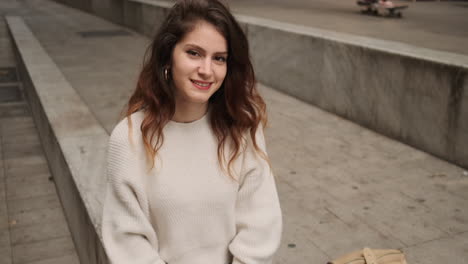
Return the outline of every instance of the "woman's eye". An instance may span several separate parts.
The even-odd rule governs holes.
[[[216,55],[215,60],[219,62],[223,62],[223,63],[227,61],[227,58],[222,56],[217,56]]]
[[[193,50],[188,50],[187,53],[188,54],[192,56],[199,56],[199,53]]]

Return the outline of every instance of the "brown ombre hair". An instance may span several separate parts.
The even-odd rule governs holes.
[[[205,21],[213,25],[227,41],[228,48],[227,71],[223,84],[209,99],[210,117],[211,127],[218,140],[218,159],[222,168],[227,170],[228,174],[234,178],[231,167],[234,161],[246,147],[246,134],[251,137],[255,150],[262,158],[267,159],[266,154],[260,150],[255,139],[255,135],[261,124],[266,126],[266,106],[256,89],[256,82],[253,68],[250,60],[248,42],[246,37],[241,28],[227,8],[217,0],[180,0],[172,7],[146,52],[142,70],[139,76],[136,89],[130,99],[126,113],[131,127],[130,115],[140,110],[144,110],[144,118],[141,125],[141,129],[147,157],[152,167],[154,167],[154,159],[164,140],[163,128],[171,119],[175,112],[175,97],[173,84],[170,78],[165,78],[165,69],[170,68],[172,55],[175,45],[188,33],[192,31],[197,22]],[[232,146],[230,153],[229,161],[226,160],[224,151],[227,144]]]

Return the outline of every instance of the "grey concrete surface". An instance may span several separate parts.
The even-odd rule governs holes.
[[[468,226],[468,212],[466,208],[468,189],[468,171],[364,128],[260,84],[261,91],[269,105],[270,125],[266,133],[269,154],[276,175],[285,224],[282,244],[278,253],[276,263],[323,263],[346,252],[366,246],[404,249],[410,263],[462,263],[468,256],[465,249]],[[134,86],[137,74],[148,39],[132,31],[130,36],[91,38],[82,38],[77,32],[100,29],[124,29],[99,18],[44,0],[32,0],[18,3],[17,14],[21,14],[29,27],[68,81],[108,133],[117,122],[117,118]],[[101,205],[99,200],[88,199],[97,189],[104,175],[96,175],[96,171],[89,171],[96,177],[91,180],[85,172],[95,165],[102,166],[101,152],[93,149],[99,141],[83,140],[79,144],[70,140],[66,149],[76,154],[63,154],[71,157],[70,164],[82,164],[75,177],[80,194],[97,208]],[[87,221],[80,208],[75,209],[76,222]],[[100,212],[88,211],[93,222],[99,220]],[[94,239],[89,248],[97,247]],[[56,170],[68,170],[62,167]],[[36,109],[41,109],[36,102]]]
[[[18,98],[8,97],[6,93],[2,93],[3,97],[0,101],[0,264],[22,264],[55,263],[59,260],[68,260],[62,263],[78,264],[78,259],[54,184],[29,107],[23,96]],[[1,29],[0,34],[3,49],[0,50],[0,57],[9,59],[1,62],[3,67],[16,67],[12,45],[6,33],[6,25],[2,17],[0,24]],[[21,82],[14,82],[0,82],[0,91],[6,87],[14,87],[21,95]],[[5,97],[15,99],[5,101]]]

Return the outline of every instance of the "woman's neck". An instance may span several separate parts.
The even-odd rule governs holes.
[[[176,102],[176,107],[174,116],[172,117],[172,121],[180,123],[189,123],[198,120],[203,117],[206,113],[208,109],[208,103],[201,104],[187,103],[188,104],[181,103],[177,104]]]

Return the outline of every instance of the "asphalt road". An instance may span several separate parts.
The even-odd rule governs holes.
[[[229,4],[232,10],[236,13],[266,18],[329,30],[371,37],[380,39],[396,41],[427,48],[468,55],[468,1],[424,1],[420,2],[402,1],[394,2],[398,4],[410,5],[408,9],[404,10],[403,19],[371,16],[361,14],[360,9],[353,0],[290,0],[286,1],[274,0],[230,0]]]

